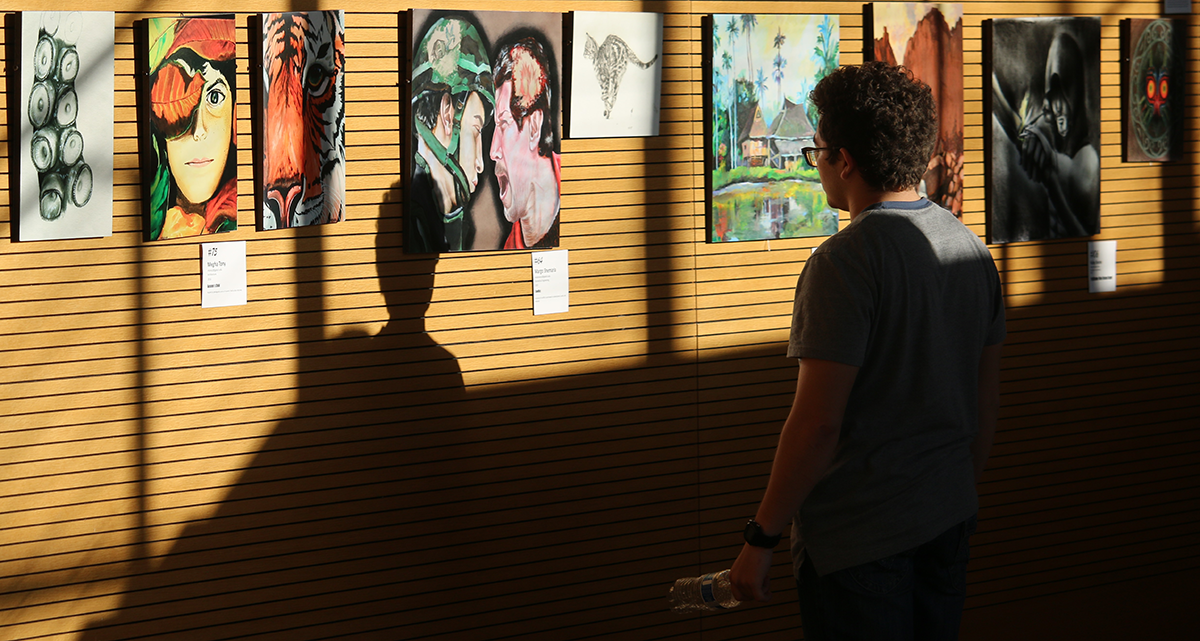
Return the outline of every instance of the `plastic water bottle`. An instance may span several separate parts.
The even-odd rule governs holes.
[[[686,577],[677,580],[668,592],[668,600],[673,611],[681,613],[730,609],[740,606],[740,601],[734,598],[729,578],[730,569],[697,577]]]

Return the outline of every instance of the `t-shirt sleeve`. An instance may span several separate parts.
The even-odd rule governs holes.
[[[992,262],[990,272],[992,295],[992,318],[986,336],[985,345],[995,345],[1004,341],[1006,337],[1006,314],[1002,286],[994,262]]]
[[[874,303],[873,288],[858,268],[826,252],[818,252],[809,258],[798,280],[787,356],[795,358],[813,358],[838,362],[857,367],[863,366],[871,327]]]

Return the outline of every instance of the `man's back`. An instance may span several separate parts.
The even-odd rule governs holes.
[[[976,388],[978,361],[983,346],[1002,341],[1004,316],[998,276],[986,246],[948,212],[924,201],[889,203],[869,208],[814,253],[799,280],[790,356],[837,361],[860,368],[846,408],[838,449],[828,473],[815,486],[799,513],[807,551],[822,574],[912,548],[975,513],[977,506],[970,446],[978,430]]]

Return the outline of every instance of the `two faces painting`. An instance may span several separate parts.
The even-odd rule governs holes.
[[[558,124],[558,71],[556,50],[562,37],[560,23],[548,18],[543,26],[534,14],[509,14],[505,12],[449,13],[413,11],[413,28],[411,169],[405,211],[405,250],[411,253],[550,247],[557,246],[560,199],[560,166]],[[488,32],[501,34],[494,45],[488,42]]]

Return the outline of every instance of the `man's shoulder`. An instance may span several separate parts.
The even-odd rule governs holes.
[[[915,201],[886,201],[878,203],[864,211],[865,215],[861,217],[864,223],[874,218],[874,224],[881,224],[888,219],[913,219],[918,218],[956,221],[952,213],[934,202],[923,197]]]
[[[848,252],[852,252],[866,244],[872,243],[875,238],[888,235],[888,229],[904,217],[904,211],[885,207],[877,206],[863,212],[844,227],[824,241],[818,248],[814,250],[814,255],[823,254],[838,254]]]
[[[926,200],[921,208],[878,206],[861,214],[852,223],[824,241],[813,253],[812,258],[837,264],[852,263],[864,267],[868,264],[887,272],[899,262],[910,266],[948,253],[958,257],[990,258],[990,253],[976,234],[947,210]]]
[[[900,230],[918,232],[925,237],[956,237],[962,240],[979,239],[974,233],[948,210],[935,203],[922,199],[920,207],[888,206],[880,206],[860,218],[861,234],[883,234],[891,236],[904,233]]]

